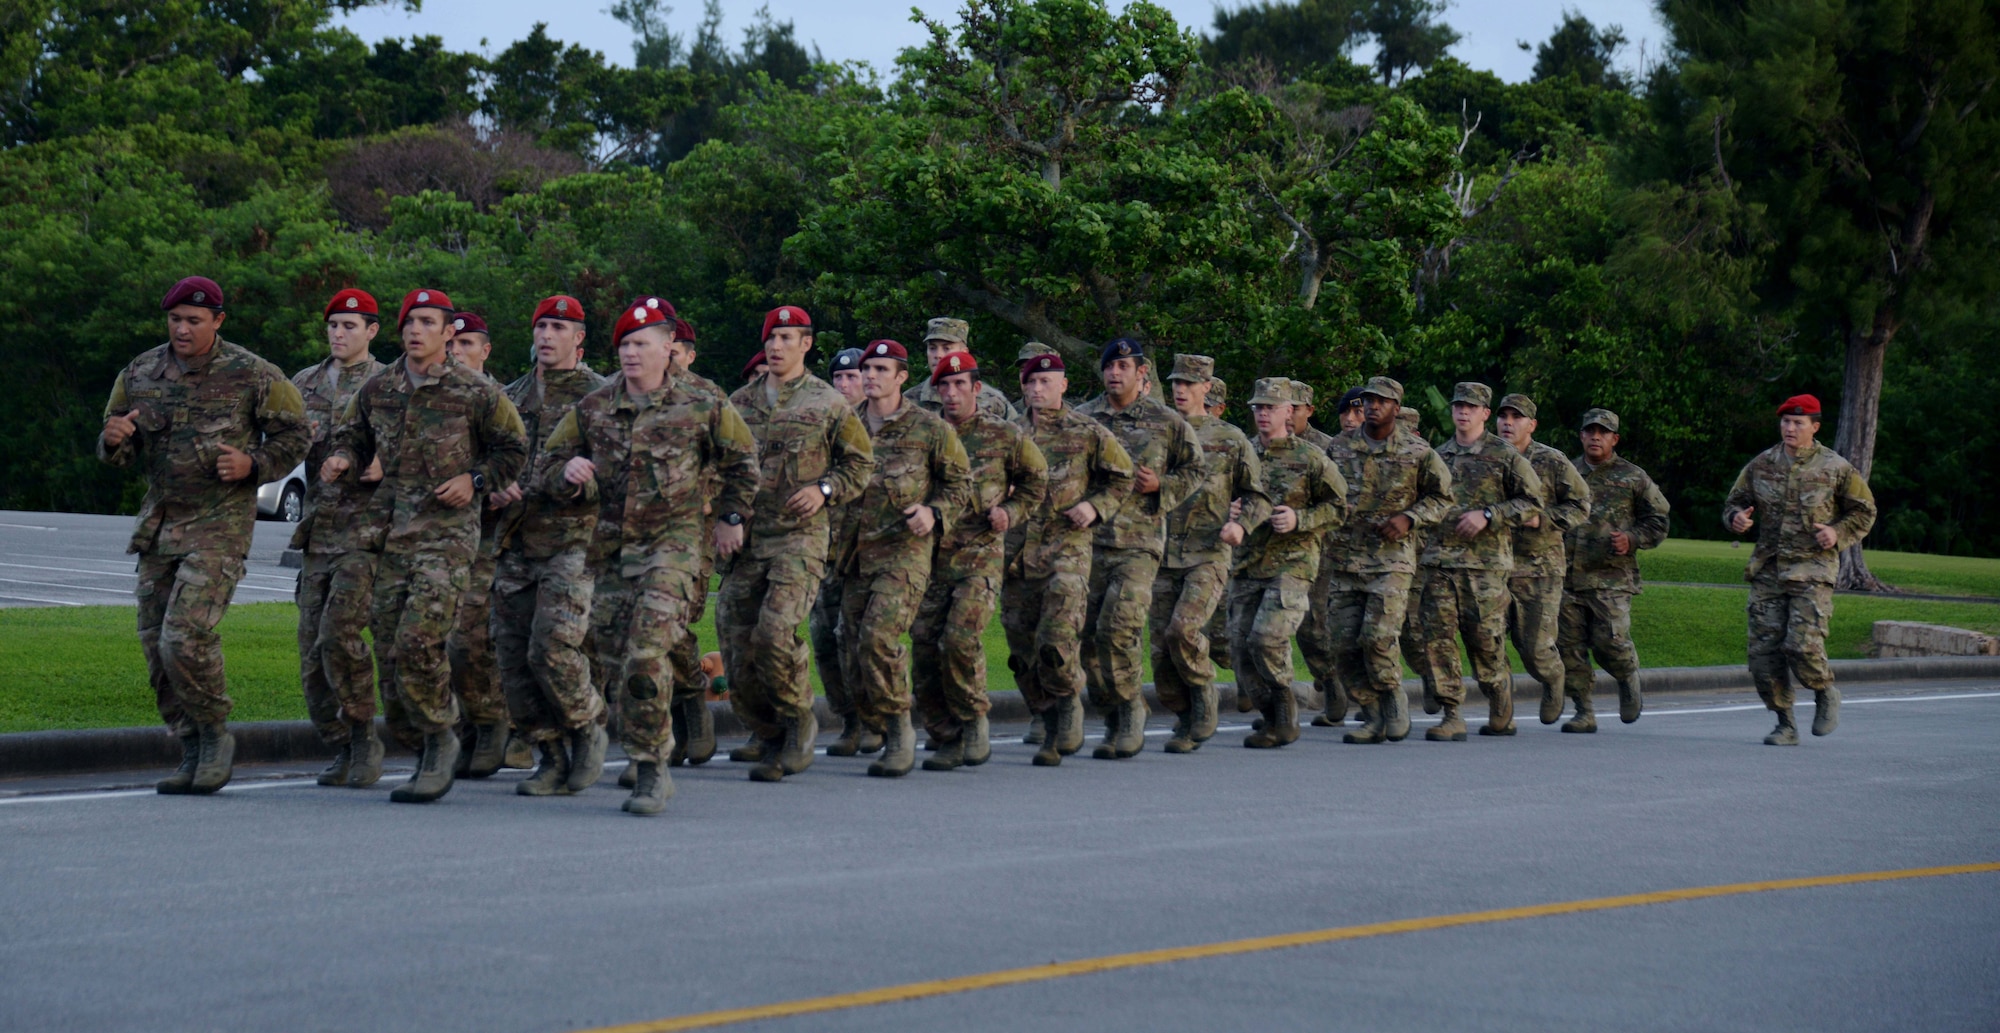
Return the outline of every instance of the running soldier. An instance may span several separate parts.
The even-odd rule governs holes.
[[[1668,536],[1669,503],[1644,471],[1616,454],[1620,422],[1616,413],[1600,408],[1587,411],[1582,422],[1583,453],[1571,467],[1583,476],[1590,493],[1589,520],[1567,532],[1567,591],[1561,607],[1558,641],[1565,672],[1565,694],[1576,701],[1576,715],[1562,726],[1564,732],[1588,733],[1596,730],[1592,696],[1591,653],[1619,684],[1621,721],[1636,722],[1643,707],[1637,654],[1630,637],[1630,599],[1641,591],[1636,552],[1655,547]]]
[[[843,550],[853,541],[852,518],[855,506],[832,507],[829,520],[831,530],[828,569],[808,622],[815,664],[831,712],[842,720],[841,732],[827,748],[827,756],[844,757],[874,753],[882,748],[882,736],[862,721],[857,703],[844,677],[840,613],[844,581],[841,573],[846,557]],[[828,369],[831,383],[857,412],[866,399],[861,368],[862,349],[849,347],[835,354]]]
[[[925,349],[929,373],[920,379],[916,387],[907,393],[911,400],[932,413],[942,414],[942,398],[933,381],[944,359],[951,354],[970,354],[969,339],[969,325],[965,320],[948,317],[936,317],[928,320],[925,337]],[[980,383],[978,406],[980,411],[1004,421],[1011,421],[1019,414],[999,388]]]
[[[1564,580],[1568,571],[1564,536],[1590,516],[1592,494],[1575,467],[1561,451],[1532,438],[1538,424],[1536,403],[1523,393],[1512,393],[1502,398],[1494,418],[1498,435],[1526,457],[1544,487],[1546,507],[1513,529],[1514,569],[1509,579],[1508,632],[1527,672],[1543,686],[1538,716],[1542,724],[1552,724],[1562,716],[1565,680],[1563,661],[1557,652],[1557,629],[1564,596]]]

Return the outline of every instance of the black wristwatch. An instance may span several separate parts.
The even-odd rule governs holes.
[[[824,498],[830,500],[833,493],[833,489],[829,482],[823,480],[818,483],[818,487]]]
[[[483,473],[472,472],[472,484],[475,490],[479,492],[485,492],[487,485],[487,481]]]
[[[1482,510],[1482,512],[1486,520],[1490,523],[1494,520],[1494,513],[1491,507],[1487,507]]]
[[[721,516],[721,522],[726,525],[732,527],[741,526],[744,521],[742,514],[735,512],[731,512]]]

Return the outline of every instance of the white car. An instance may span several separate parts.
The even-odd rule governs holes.
[[[282,478],[264,484],[258,488],[256,505],[258,518],[298,522],[303,516],[307,484],[304,464],[301,463]]]

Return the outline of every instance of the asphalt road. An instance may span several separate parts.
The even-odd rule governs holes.
[[[1852,686],[1840,733],[1790,750],[1760,745],[1769,720],[1742,696],[1657,699],[1645,720],[1585,738],[1529,726],[1517,738],[1353,748],[1322,729],[1282,752],[1242,750],[1240,725],[1191,758],[1148,752],[1118,764],[1080,756],[1051,771],[1028,766],[1029,747],[1003,742],[985,768],[887,781],[864,777],[865,759],[827,759],[778,787],[755,784],[726,760],[681,773],[666,817],[644,821],[617,812],[622,793],[608,784],[571,799],[527,800],[511,793],[516,773],[460,786],[435,807],[390,806],[385,792],[321,789],[282,770],[255,771],[214,799],[46,791],[60,784],[11,783],[0,810],[0,1030],[575,1030],[1124,952],[1437,915],[1747,881],[2000,861],[2000,683],[1902,689]],[[2000,872],[1774,892],[1429,931],[1171,964],[749,1024],[759,1030],[1491,1029],[1995,1030],[2000,1016]]]
[[[136,557],[125,552],[134,524],[133,517],[0,510],[0,607],[134,604]],[[234,597],[236,602],[288,601],[293,598],[296,573],[279,565],[295,524],[259,520],[255,528],[247,572]]]

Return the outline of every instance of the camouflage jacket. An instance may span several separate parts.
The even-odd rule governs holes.
[[[972,496],[971,462],[957,434],[945,420],[904,399],[896,412],[885,418],[870,439],[875,462],[871,480],[853,505],[853,546],[842,567],[845,574],[871,575],[894,569],[929,576],[937,539],[949,534],[964,515]],[[937,521],[930,536],[919,538],[910,532],[903,510],[917,503],[932,507]]]
[[[1592,506],[1592,492],[1578,468],[1559,450],[1541,442],[1531,441],[1525,455],[1543,487],[1545,504],[1540,513],[1539,527],[1531,528],[1518,523],[1512,530],[1513,573],[1518,576],[1563,577],[1568,571],[1565,549],[1566,533],[1583,524],[1590,514]]]
[[[1248,579],[1297,578],[1309,583],[1317,576],[1322,539],[1345,521],[1348,513],[1348,485],[1335,463],[1321,449],[1302,438],[1289,435],[1273,443],[1256,442],[1269,503],[1265,519],[1246,525],[1250,533],[1243,546],[1237,550],[1233,574]],[[1267,514],[1279,506],[1291,507],[1298,519],[1296,529],[1280,534],[1272,528]]]
[[[1150,468],[1157,473],[1160,483],[1158,493],[1142,494],[1136,487],[1114,515],[1099,524],[1092,541],[1095,548],[1141,549],[1159,557],[1164,554],[1166,515],[1203,484],[1202,455],[1192,428],[1179,413],[1154,398],[1142,395],[1122,411],[1114,411],[1107,397],[1101,395],[1075,410],[1095,419],[1115,436],[1136,467]]]
[[[1450,471],[1454,500],[1421,555],[1421,564],[1445,568],[1510,571],[1513,566],[1511,530],[1543,506],[1542,486],[1529,461],[1504,440],[1488,430],[1472,446],[1460,445],[1455,437],[1438,446],[1437,453]],[[1459,536],[1454,525],[1462,514],[1491,509],[1490,526],[1470,540]]]
[[[1267,519],[1271,504],[1265,493],[1264,477],[1258,451],[1244,433],[1225,421],[1203,413],[1188,419],[1203,452],[1203,479],[1199,487],[1168,514],[1163,566],[1174,570],[1212,562],[1231,563],[1233,548],[1220,540],[1221,527],[1229,521],[1230,502],[1240,500],[1245,508],[1239,524],[1248,529]]]
[[[705,573],[704,541],[714,520],[703,512],[741,513],[748,521],[758,485],[757,447],[749,428],[726,399],[671,372],[661,387],[637,399],[628,393],[621,373],[581,398],[556,425],[547,442],[536,488],[551,499],[596,503],[595,528],[589,547],[589,566],[602,571],[615,559],[622,577],[635,577],[654,569],[680,570],[698,578]],[[579,455],[595,463],[595,475],[581,487],[567,483],[563,467]]]
[[[969,509],[937,542],[933,576],[937,580],[956,580],[968,577],[1000,578],[1003,567],[1003,535],[993,530],[988,513],[997,506],[1006,512],[1009,528],[1023,524],[1040,506],[1048,490],[1048,465],[1039,447],[1017,424],[978,411],[955,429],[972,465]]]
[[[999,389],[982,381],[977,402],[977,412],[1011,422],[1018,414],[1016,408]],[[905,393],[905,397],[913,401],[926,410],[936,414],[942,414],[943,404],[927,375],[922,375],[912,389]]]
[[[344,367],[331,358],[300,371],[291,380],[301,393],[312,439],[305,457],[307,487],[305,515],[292,535],[289,547],[320,555],[344,553],[354,547],[356,530],[379,483],[361,481],[362,469],[352,469],[332,485],[320,480],[317,471],[331,450],[331,431],[364,381],[385,367],[370,357]]]
[[[1781,442],[1757,456],[1743,469],[1726,498],[1722,517],[1726,528],[1736,514],[1753,506],[1758,538],[1745,578],[1751,581],[1767,570],[1782,580],[1831,584],[1837,576],[1838,552],[1861,541],[1872,528],[1878,512],[1870,486],[1844,457],[1817,442],[1803,456],[1791,458]],[[1834,549],[1820,549],[1815,536],[1815,523],[1834,527],[1837,539]]]
[[[1292,435],[1309,444],[1323,451],[1328,451],[1331,447],[1335,437],[1309,424],[1303,433]]]
[[[405,356],[374,375],[357,392],[335,430],[330,455],[343,457],[358,468],[379,457],[385,477],[371,499],[365,523],[358,531],[357,547],[400,554],[433,541],[461,539],[468,550],[476,550],[479,541],[481,501],[454,510],[433,494],[441,484],[467,472],[483,478],[488,492],[513,482],[527,461],[526,435],[517,412],[496,382],[446,357],[428,377],[412,378]]]
[[[566,495],[551,495],[536,489],[545,482],[546,443],[561,420],[581,398],[605,384],[605,379],[584,365],[568,370],[535,369],[504,388],[522,418],[529,446],[527,465],[518,479],[524,497],[501,512],[494,532],[500,549],[519,549],[527,558],[548,558],[573,548],[584,548],[591,540],[595,519],[589,507],[568,502]]]
[[[302,458],[312,438],[301,396],[277,367],[241,347],[218,337],[208,355],[192,364],[182,361],[167,343],[141,354],[117,375],[103,418],[131,413],[136,431],[116,448],[106,448],[100,432],[95,448],[101,461],[123,468],[144,458],[146,489],[127,551],[172,557],[208,549],[240,557],[247,555],[251,542],[257,489],[263,482],[284,477]],[[247,453],[254,463],[251,475],[235,483],[222,482],[215,469],[223,444]]]
[[[1038,579],[1061,573],[1087,574],[1091,560],[1092,527],[1076,528],[1062,513],[1086,501],[1097,511],[1099,525],[1113,518],[1130,495],[1135,469],[1132,459],[1119,442],[1103,425],[1066,405],[1056,410],[1026,411],[1015,423],[1028,433],[1048,464],[1047,492],[1040,506],[1008,532],[1009,576]]]
[[[1595,469],[1580,455],[1569,468],[1588,484],[1590,503],[1588,521],[1569,529],[1564,538],[1569,561],[1565,587],[1577,590],[1625,589],[1636,592],[1641,587],[1636,551],[1654,548],[1667,537],[1669,504],[1650,477],[1636,465],[1620,457]],[[1609,537],[1618,530],[1631,537],[1632,553],[1618,556]]]
[[[1399,425],[1389,438],[1378,442],[1367,436],[1365,426],[1338,434],[1328,452],[1348,484],[1348,518],[1325,543],[1334,569],[1354,574],[1413,573],[1428,528],[1435,526],[1452,504],[1452,478],[1446,466],[1423,438]],[[1381,535],[1381,526],[1399,514],[1411,518],[1411,533],[1393,542]]]
[[[690,390],[708,394],[719,403],[728,403],[729,393],[708,378],[686,369],[677,369],[673,375],[676,383]],[[713,570],[716,556],[712,537],[706,533],[699,537],[702,562],[700,582],[705,586]],[[709,502],[704,510],[705,515],[712,517],[716,515],[713,501],[720,489],[719,474],[712,469],[704,481],[703,498]]]
[[[729,398],[758,442],[760,469],[757,497],[751,507],[759,514],[749,531],[745,551],[762,560],[799,547],[802,540],[814,559],[824,559],[830,538],[830,508],[857,500],[872,475],[874,461],[868,433],[848,401],[829,384],[808,373],[786,384],[767,374],[758,375]],[[786,511],[783,503],[802,487],[815,487],[823,481],[832,489],[826,505],[809,518],[797,518]]]

